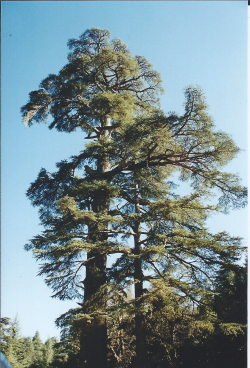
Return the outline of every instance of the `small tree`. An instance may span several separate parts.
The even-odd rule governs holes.
[[[12,321],[8,322],[9,326],[5,331],[6,334],[4,339],[4,343],[1,349],[9,362],[13,367],[14,368],[21,368],[23,367],[22,362],[23,357],[22,353],[22,345],[20,341],[21,336],[20,333],[20,327],[17,315],[14,320],[15,321]]]
[[[53,338],[49,338],[45,343],[43,349],[43,363],[44,367],[48,367],[53,361],[54,353],[54,349],[53,347],[54,343]]]
[[[179,355],[178,360],[180,365],[191,365],[196,368],[202,367],[207,368],[218,368],[224,366],[231,368],[236,366],[247,367],[247,331],[246,320],[247,316],[246,299],[247,288],[246,285],[246,268],[238,265],[223,265],[219,271],[215,283],[215,294],[211,304],[214,315],[218,317],[214,321],[208,334],[203,334],[197,338],[192,334],[185,339],[179,351]]]
[[[6,342],[5,340],[6,340],[8,329],[8,325],[9,327],[10,321],[11,321],[9,317],[1,317],[0,320],[0,328],[1,344],[1,351]]]
[[[32,363],[31,367],[38,368],[42,368],[43,366],[43,362],[44,346],[41,339],[38,331],[36,331],[36,332],[33,338],[32,337],[33,354],[32,359]]]

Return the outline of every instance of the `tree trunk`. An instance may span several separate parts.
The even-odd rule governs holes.
[[[145,368],[146,358],[146,342],[143,324],[144,316],[138,311],[135,316],[135,325],[136,347],[136,368]],[[140,258],[135,258],[135,270],[134,277],[137,281],[135,284],[135,293],[136,305],[138,308],[140,304],[140,300],[136,300],[143,295],[143,279],[142,262]],[[141,251],[140,240],[140,221],[136,221],[135,227],[135,231],[136,235],[134,237],[134,252],[136,256],[139,256]],[[136,198],[135,213],[140,214],[140,202],[138,190],[138,184],[136,184]]]
[[[97,315],[89,324],[84,326],[84,331],[82,332],[81,343],[81,367],[92,368],[94,367],[99,368],[105,368],[107,363],[107,330],[105,318]],[[106,254],[102,255],[90,251],[87,258],[89,261],[86,267],[86,277],[84,282],[85,288],[85,302],[99,290],[106,282]],[[95,302],[97,305],[93,308],[104,309],[106,304],[102,297]],[[89,313],[89,308],[87,307],[83,307],[84,313]]]
[[[107,368],[107,329],[105,317],[98,315],[97,314],[91,322],[84,326],[81,337],[80,358],[81,367],[92,368]],[[98,251],[91,251],[87,253],[86,276],[84,282],[85,291],[84,292],[84,304],[97,292],[101,290],[99,289],[106,284],[106,262],[107,256],[106,252],[102,253]],[[105,192],[96,193],[96,195],[92,204],[92,209],[95,213],[104,214],[108,214],[109,208],[109,201]],[[83,312],[86,313],[93,311],[97,309],[102,311],[106,306],[105,290],[97,299],[96,298],[94,303],[88,306],[84,305],[83,307]],[[98,224],[89,225],[89,238],[94,244],[97,240],[98,242],[107,241],[108,237],[106,233],[98,233]],[[97,171],[100,175],[100,179],[102,179],[102,174],[110,169],[109,158],[107,156],[102,160],[98,160],[97,165]],[[109,138],[109,129],[103,131],[103,135]],[[108,118],[105,122],[104,126],[110,126],[110,119]],[[106,227],[108,230],[108,222]]]

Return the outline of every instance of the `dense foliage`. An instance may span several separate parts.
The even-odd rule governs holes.
[[[206,368],[219,368],[224,366],[231,368],[247,366],[247,339],[246,334],[247,298],[247,265],[222,270],[218,274],[215,282],[216,294],[212,299],[209,307],[204,305],[199,308],[186,309],[180,297],[175,297],[171,294],[171,290],[162,283],[161,288],[153,291],[151,303],[153,308],[145,315],[145,329],[147,345],[147,366],[152,368],[157,367],[168,367],[179,368],[183,367]],[[72,324],[65,324],[62,330],[60,343],[56,338],[50,338],[43,344],[37,331],[33,338],[22,337],[17,317],[13,322],[8,318],[1,318],[1,333],[2,339],[1,350],[14,368],[79,368],[80,334]],[[114,308],[108,322],[108,359],[110,368],[128,368],[133,366],[133,360],[135,356],[135,326],[133,318],[129,312],[121,314],[119,310]],[[126,298],[120,293],[113,297],[112,302],[113,307],[118,306],[122,302],[132,302],[133,298],[131,290]]]
[[[24,337],[21,335],[19,323],[17,317],[13,321],[5,318],[1,318],[1,323],[4,327],[2,337],[1,350],[13,368],[35,368],[56,367],[56,362],[62,362],[67,360],[68,356],[66,350],[61,348],[59,342],[54,338],[50,338],[43,344],[38,332],[36,332],[33,338],[29,337]]]
[[[80,347],[79,359],[81,368],[130,367],[138,368],[175,366],[183,363],[187,349],[210,349],[209,336],[213,336],[211,341],[227,334],[237,336],[244,333],[244,320],[236,320],[233,309],[225,317],[217,298],[223,298],[225,305],[230,298],[233,285],[229,279],[233,277],[242,285],[241,274],[236,263],[242,255],[241,239],[232,237],[225,232],[213,234],[206,228],[206,219],[213,214],[244,206],[246,202],[246,189],[242,187],[237,176],[224,171],[224,166],[235,157],[239,150],[227,134],[216,130],[208,111],[204,95],[199,88],[190,86],[185,89],[184,111],[182,115],[175,113],[164,114],[159,108],[158,94],[162,92],[160,76],[143,56],[132,57],[127,47],[119,39],[109,40],[109,31],[93,29],[87,31],[77,40],[70,40],[68,44],[71,50],[67,65],[56,75],[49,75],[41,84],[39,90],[30,93],[30,100],[22,109],[25,125],[47,121],[48,116],[52,117],[49,127],[69,133],[78,128],[84,131],[86,139],[92,139],[79,154],[57,164],[57,171],[51,174],[43,168],[26,193],[33,205],[38,207],[44,230],[27,244],[26,249],[33,250],[36,259],[40,261],[40,274],[45,276],[46,282],[53,290],[53,296],[62,299],[79,298],[79,308],[70,311],[57,320],[58,326],[62,327],[65,341],[71,341],[73,335]],[[188,194],[182,196],[178,191],[179,182],[184,182],[188,189]],[[116,256],[112,266],[107,268],[107,256]],[[130,299],[127,294],[133,285],[134,289]],[[222,295],[220,283],[227,287]]]

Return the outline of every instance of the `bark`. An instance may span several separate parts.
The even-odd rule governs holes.
[[[84,326],[84,331],[82,332],[81,343],[81,367],[92,368],[94,367],[99,368],[105,368],[107,360],[107,327],[105,318],[101,316],[96,316],[89,324]],[[102,255],[92,252],[90,252],[87,258],[90,260],[88,266],[86,266],[86,277],[84,282],[85,288],[85,302],[99,290],[106,282],[106,254]],[[102,299],[97,301],[97,308],[101,309],[105,308],[105,303]],[[89,309],[85,305],[83,309],[84,313],[88,313]]]
[[[146,358],[146,342],[144,329],[143,324],[144,319],[143,315],[138,311],[135,316],[135,325],[136,347],[136,368],[145,368]],[[140,298],[143,294],[143,279],[142,262],[140,258],[135,258],[135,270],[134,277],[137,281],[135,284],[135,297],[137,306],[141,305],[140,304]],[[136,235],[134,237],[134,252],[136,256],[139,256],[141,251],[140,238],[140,222],[136,221],[135,227],[135,231]],[[135,213],[140,214],[140,202],[138,190],[138,184],[136,184],[136,196]]]
[[[98,315],[85,326],[84,325],[81,338],[80,359],[81,367],[88,368],[107,368],[107,327],[105,317]],[[94,303],[95,305],[88,306],[86,304],[90,298],[104,286],[106,282],[106,264],[107,256],[106,252],[89,251],[87,255],[86,272],[86,276],[84,282],[85,291],[84,292],[84,301],[83,312],[86,313],[94,309],[103,310],[106,306],[105,290],[103,293]],[[92,204],[92,210],[97,213],[107,214],[109,209],[109,202],[106,194],[102,192],[96,194]],[[107,234],[102,233],[101,235],[97,232],[98,228],[98,224],[89,225],[89,238],[94,243],[97,241],[107,241]],[[97,163],[97,170],[100,174],[100,179],[102,178],[102,174],[106,172],[110,169],[109,159],[107,156],[103,161],[99,160]],[[103,135],[109,137],[109,129],[103,130]],[[110,127],[110,119],[106,119],[104,126]],[[106,226],[108,230],[108,224]]]

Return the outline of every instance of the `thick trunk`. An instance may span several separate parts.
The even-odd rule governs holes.
[[[92,368],[94,367],[99,368],[105,368],[107,360],[107,330],[105,318],[97,315],[91,322],[84,326],[84,331],[82,332],[81,343],[81,367]],[[88,257],[88,266],[86,266],[86,277],[84,282],[85,288],[85,301],[87,302],[95,293],[99,291],[100,287],[104,285],[106,281],[106,254],[102,255],[93,252],[89,252]],[[95,302],[95,308],[101,309],[105,308],[105,302],[101,296]],[[89,313],[89,308],[87,307],[83,307],[84,313]]]
[[[135,316],[135,325],[136,347],[136,368],[145,368],[146,358],[146,345],[145,334],[143,325],[144,319],[143,315],[138,311]],[[143,279],[142,262],[139,257],[135,259],[135,270],[134,277],[136,281],[135,286],[135,297],[137,306],[141,305],[140,304],[140,298],[143,294]],[[136,235],[134,237],[134,252],[136,256],[140,256],[141,249],[140,242],[140,223],[138,220],[135,225],[135,231]],[[140,214],[140,202],[138,190],[138,184],[136,184],[136,198],[135,213]]]
[[[87,324],[83,328],[81,339],[80,360],[81,364],[80,366],[86,368],[107,368],[107,329],[105,317],[98,315]],[[100,288],[106,284],[106,261],[107,257],[106,252],[93,251],[87,253],[86,274],[84,282],[84,302],[87,303],[90,298],[94,296],[94,294],[100,292]],[[107,214],[109,209],[109,202],[104,190],[95,195],[97,196],[93,199],[92,208],[93,211],[100,214]],[[105,290],[88,306],[86,303],[83,307],[83,312],[88,313],[97,309],[102,311],[106,305]],[[98,229],[98,224],[89,225],[89,238],[93,243],[97,242],[107,242],[107,233],[103,234],[97,231]],[[107,157],[97,162],[97,170],[100,174],[100,179],[102,179],[102,174],[110,169],[109,158]],[[106,119],[105,126],[110,126],[110,119]],[[108,130],[104,130],[103,135],[108,136],[109,132]],[[108,223],[105,227],[108,228]]]

